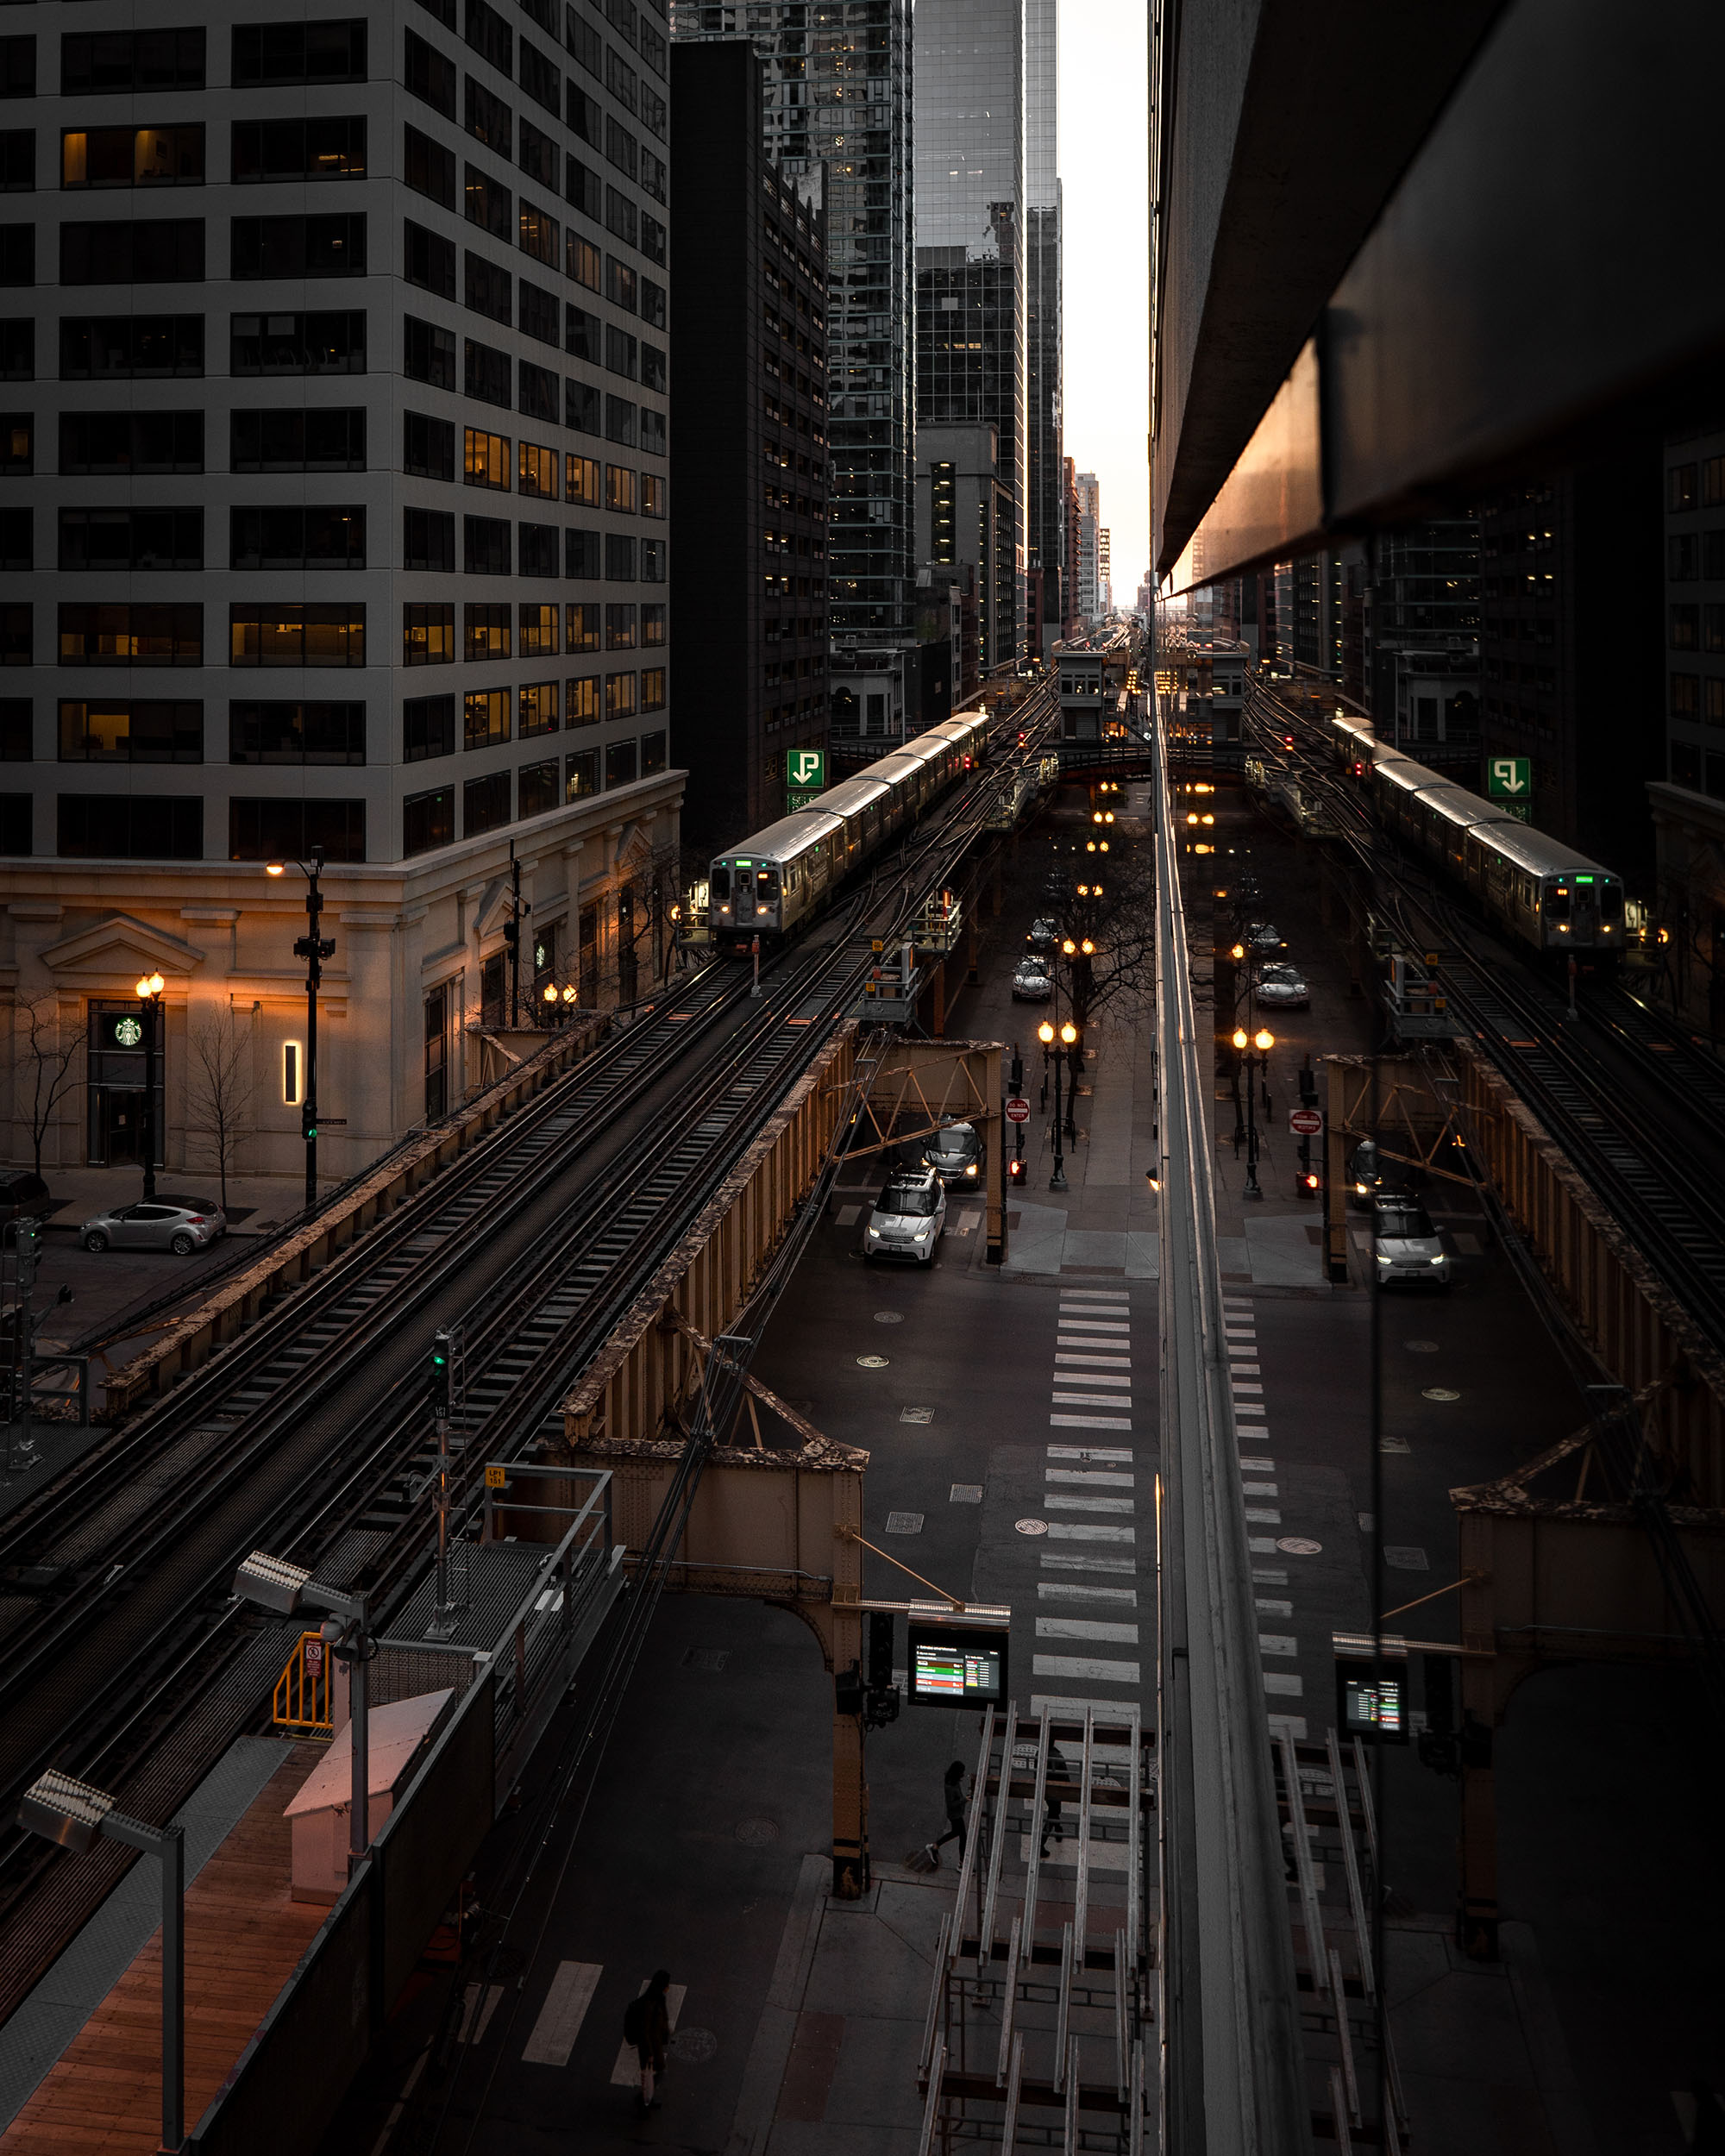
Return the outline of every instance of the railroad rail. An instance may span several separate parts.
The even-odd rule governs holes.
[[[897,931],[985,829],[995,788],[1018,758],[988,764],[934,813],[860,891],[765,971],[758,1003],[744,968],[715,963],[676,986],[649,1018],[596,1051],[145,1413],[31,1496],[0,1530],[0,1817],[10,1818],[20,1788],[49,1763],[95,1777],[141,1815],[166,1817],[254,1716],[280,1654],[279,1637],[230,1601],[228,1582],[247,1548],[267,1545],[368,1593],[382,1625],[428,1565],[432,1469],[423,1353],[436,1325],[463,1318],[469,1413],[456,1532],[474,1509],[484,1458],[529,1444],[701,1202],[855,1002],[872,962],[869,939]],[[117,1876],[118,1865],[64,1865],[44,1844],[0,1833],[0,2019],[10,2011]],[[1042,722],[1019,755],[1037,754]]]

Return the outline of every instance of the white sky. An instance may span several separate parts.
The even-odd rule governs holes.
[[[1095,470],[1101,484],[1102,522],[1111,531],[1112,582],[1117,606],[1130,606],[1149,560],[1147,437],[1147,155],[1146,11],[1143,0],[1060,0],[1058,168],[1063,188],[1064,449],[1078,470]]]

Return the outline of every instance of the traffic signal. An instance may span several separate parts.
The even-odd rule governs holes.
[[[1308,1168],[1300,1170],[1296,1175],[1296,1195],[1302,1197],[1314,1197],[1320,1194],[1321,1188],[1321,1178],[1318,1169]]]
[[[315,1112],[310,1103],[302,1103],[301,1113],[302,1138],[308,1140],[315,1140],[318,1134]]]
[[[447,1415],[452,1405],[452,1342],[448,1328],[439,1328],[435,1336],[432,1349],[432,1401],[435,1411],[440,1415]]]
[[[1318,1097],[1316,1075],[1308,1063],[1302,1066],[1297,1074],[1299,1084],[1299,1097],[1302,1106],[1315,1106]]]
[[[1026,1178],[1026,1163],[1023,1157],[1015,1155],[1008,1158],[1006,1165],[1008,1183],[1021,1183]]]
[[[866,1669],[868,1687],[871,1691],[888,1688],[893,1684],[894,1617],[890,1611],[874,1611],[866,1614]]]

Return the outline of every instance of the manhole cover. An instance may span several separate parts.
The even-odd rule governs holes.
[[[956,1503],[980,1504],[982,1501],[983,1490],[981,1485],[955,1483],[950,1487],[950,1501]]]
[[[932,1407],[906,1406],[901,1408],[900,1418],[901,1424],[932,1425],[935,1412]]]
[[[1289,1555],[1310,1556],[1320,1553],[1322,1546],[1320,1543],[1312,1539],[1301,1537],[1277,1538],[1276,1547],[1280,1551]]]
[[[1384,1564],[1391,1568],[1416,1571],[1429,1570],[1429,1559],[1424,1548],[1412,1545],[1385,1545],[1383,1551]]]
[[[1438,1353],[1440,1343],[1425,1339],[1410,1339],[1404,1343],[1405,1348],[1409,1351],[1420,1354]]]
[[[1027,1536],[1039,1536],[1048,1532],[1048,1524],[1045,1520],[1036,1518],[1023,1518],[1015,1522],[1016,1532]]]
[[[1459,1391],[1444,1387],[1430,1387],[1423,1389],[1422,1396],[1427,1400],[1441,1402],[1453,1402],[1458,1401],[1462,1396]]]
[[[685,1651],[681,1665],[687,1668],[713,1672],[723,1671],[728,1664],[731,1650],[692,1647]]]
[[[739,1821],[735,1829],[735,1837],[738,1842],[749,1846],[764,1846],[776,1840],[780,1831],[775,1821],[763,1817],[754,1817]]]
[[[865,1355],[856,1357],[858,1366],[867,1369],[881,1369],[888,1366],[888,1358],[877,1355]]]
[[[892,1534],[913,1535],[921,1532],[924,1522],[923,1513],[906,1512],[890,1512],[886,1521],[886,1532]]]
[[[718,2047],[715,2033],[705,2028],[690,2027],[679,2029],[673,2038],[669,2047],[671,2054],[681,2064],[693,2065],[706,2063],[715,2055]]]
[[[875,1313],[875,1322],[885,1325],[894,1325],[903,1322],[903,1313],[892,1310],[883,1310]]]

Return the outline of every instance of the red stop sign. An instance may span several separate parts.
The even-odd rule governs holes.
[[[1007,1119],[1014,1124],[1022,1124],[1027,1121],[1031,1112],[1030,1105],[1026,1098],[1013,1096],[1007,1100],[1005,1112]]]

